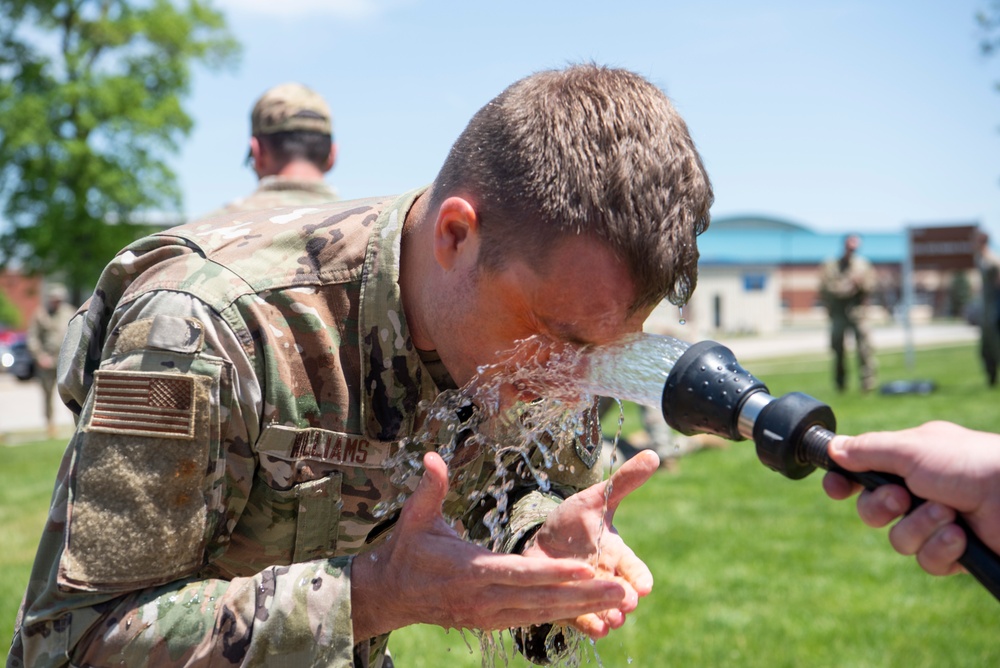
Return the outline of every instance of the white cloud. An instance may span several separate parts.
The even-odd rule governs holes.
[[[309,16],[329,16],[347,19],[365,19],[377,16],[394,7],[404,4],[407,0],[219,0],[220,7],[234,14],[250,14],[269,17],[298,18]]]

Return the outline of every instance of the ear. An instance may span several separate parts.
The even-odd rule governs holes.
[[[252,160],[252,166],[258,177],[262,176],[266,167],[266,156],[262,146],[257,137],[251,135],[250,142],[250,156]]]
[[[447,271],[461,266],[472,267],[477,260],[480,240],[478,216],[476,210],[468,200],[461,197],[449,197],[442,203],[437,212],[434,227],[434,256],[439,265]]]
[[[331,170],[335,164],[336,160],[337,152],[337,147],[336,143],[332,143],[330,151],[327,159],[325,163],[323,168],[323,172],[327,172]]]

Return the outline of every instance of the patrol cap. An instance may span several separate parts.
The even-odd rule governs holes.
[[[66,287],[61,284],[55,283],[48,285],[45,291],[45,295],[46,299],[51,300],[67,301],[69,298],[69,293]]]
[[[285,83],[269,89],[256,102],[251,115],[251,132],[253,136],[295,131],[315,132],[328,135],[332,135],[332,119],[329,107],[320,95],[306,86],[296,83]]]

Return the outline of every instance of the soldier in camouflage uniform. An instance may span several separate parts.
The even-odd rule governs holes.
[[[433,440],[423,445],[423,474],[397,515],[381,516],[374,506],[399,495],[391,458],[425,420],[422,401],[467,382],[516,341],[536,334],[556,342],[601,345],[636,331],[662,297],[683,303],[695,285],[696,237],[708,223],[711,187],[685,125],[661,91],[634,73],[588,65],[538,73],[515,83],[475,114],[431,186],[396,197],[217,217],[153,235],[124,249],[106,269],[87,307],[74,320],[60,359],[61,396],[78,416],[77,431],[68,447],[16,630],[8,667],[210,665],[383,666],[389,632],[413,623],[492,630],[519,627],[541,630],[558,620],[596,638],[618,627],[652,587],[652,575],[609,524],[620,501],[654,474],[657,457],[637,456],[614,473],[610,496],[596,464],[599,435],[570,449],[571,460],[551,464],[552,487],[544,491],[530,475],[511,488],[508,518],[492,551],[462,538],[480,533],[483,509],[473,493],[492,481],[491,457],[480,449],[458,450],[446,466]]]
[[[987,382],[990,387],[996,386],[998,366],[1000,362],[1000,258],[989,248],[989,238],[986,233],[978,232],[976,240],[976,264],[981,277],[980,351],[987,377]]]
[[[860,237],[851,233],[844,238],[844,249],[841,257],[827,260],[821,268],[820,294],[831,318],[831,347],[834,353],[834,378],[837,389],[843,391],[846,385],[845,332],[852,331],[855,339],[861,388],[864,393],[872,390],[876,383],[877,364],[874,354],[865,309],[866,302],[876,286],[876,275],[871,263],[856,252],[860,245]]]
[[[55,419],[54,397],[56,384],[56,361],[70,321],[76,311],[75,307],[69,303],[69,293],[63,285],[54,284],[46,288],[43,302],[36,311],[27,332],[26,343],[34,361],[36,378],[40,381],[43,397],[43,409],[49,438],[55,438],[57,434]]]
[[[277,207],[318,204],[338,200],[337,192],[323,181],[324,174],[332,169],[336,159],[336,145],[333,140],[331,112],[326,102],[316,91],[297,83],[286,83],[267,90],[256,102],[251,114],[251,135],[248,159],[259,179],[258,187],[251,195],[234,201],[205,217],[212,217],[221,214]]]

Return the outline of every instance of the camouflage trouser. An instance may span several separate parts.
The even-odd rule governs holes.
[[[56,379],[56,369],[45,369],[36,367],[36,375],[40,382],[43,395],[43,408],[47,426],[54,425],[54,409],[53,398],[55,393]]]
[[[998,367],[1000,363],[1000,323],[991,320],[985,320],[981,323],[981,353],[987,377],[988,384],[992,386],[996,384]]]
[[[838,389],[843,390],[846,386],[845,347],[845,333],[849,330],[853,332],[857,353],[861,386],[863,390],[867,391],[875,388],[877,365],[871,346],[869,328],[861,317],[832,316],[831,347],[834,353],[834,369],[835,383]]]

